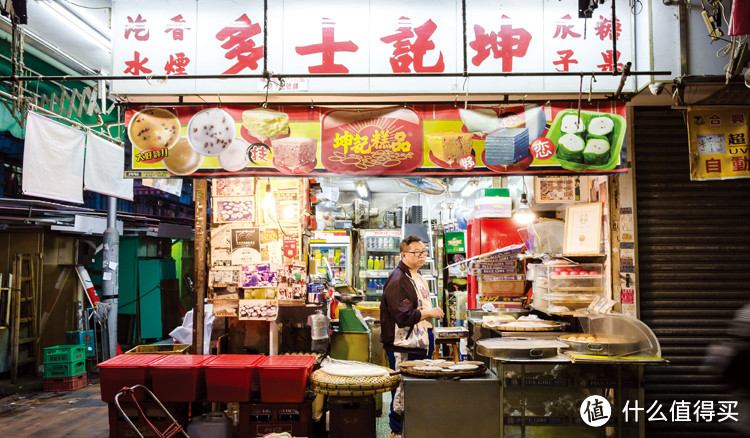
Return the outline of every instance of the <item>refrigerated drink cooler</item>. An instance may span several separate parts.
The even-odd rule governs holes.
[[[351,284],[352,278],[352,271],[351,262],[352,254],[351,235],[348,230],[320,230],[314,232],[313,236],[310,240],[310,255],[316,260],[316,270],[315,275],[325,276],[327,272],[327,268],[326,261],[332,272],[333,279],[338,279],[348,284]]]
[[[397,229],[391,230],[360,230],[360,253],[359,276],[361,289],[366,291],[367,301],[377,301],[381,299],[384,285],[387,277],[400,260],[400,253],[401,231]]]

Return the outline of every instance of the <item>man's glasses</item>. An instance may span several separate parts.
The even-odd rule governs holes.
[[[428,253],[428,251],[427,250],[424,250],[420,251],[408,251],[407,253],[413,254],[414,255],[418,257],[426,256]]]

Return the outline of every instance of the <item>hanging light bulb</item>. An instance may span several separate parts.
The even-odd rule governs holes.
[[[534,220],[535,216],[533,212],[529,207],[526,193],[522,193],[521,198],[519,202],[519,206],[515,209],[513,213],[513,217],[515,221],[522,224],[526,224],[530,223]]]
[[[269,215],[274,212],[275,208],[275,204],[273,194],[271,188],[270,178],[267,183],[264,197],[261,204],[265,212]]]

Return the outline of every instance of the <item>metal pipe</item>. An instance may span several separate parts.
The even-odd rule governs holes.
[[[283,77],[304,78],[401,78],[426,77],[537,77],[544,76],[555,77],[578,76],[582,73],[586,75],[619,75],[619,72],[610,72],[593,71],[589,72],[531,72],[465,73],[364,73],[320,74],[300,74],[278,75]],[[59,81],[108,80],[185,80],[190,79],[194,80],[211,79],[254,79],[267,78],[262,74],[242,74],[232,75],[213,74],[209,75],[178,75],[172,76],[168,75],[150,76],[112,75],[108,76],[100,75],[59,76],[0,76],[0,81],[49,81],[54,80]],[[630,75],[671,75],[671,71],[633,71]]]
[[[107,320],[108,344],[108,356],[104,359],[116,356],[117,352],[118,286],[119,252],[119,236],[116,226],[116,204],[117,198],[110,196],[108,198],[107,221],[107,227],[103,234],[103,241],[102,292],[103,302],[109,305],[109,312]]]
[[[617,33],[616,10],[616,0],[612,0],[612,4],[611,8],[612,12],[611,24],[612,34],[612,55],[613,73],[616,74],[618,73],[618,68],[617,64],[619,57],[617,51]],[[621,85],[618,89],[617,96],[622,89],[622,82]]]
[[[630,68],[632,64],[631,62],[627,62],[623,69],[621,78],[618,87],[615,92],[614,95],[615,98],[618,98],[620,95],[624,86],[626,80],[628,76]]]

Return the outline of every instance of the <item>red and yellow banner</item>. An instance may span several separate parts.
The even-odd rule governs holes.
[[[601,174],[626,171],[625,106],[611,102],[594,102],[579,109],[568,103],[456,107],[452,105],[417,105],[400,107],[349,109],[312,108],[299,106],[266,108],[242,105],[179,107],[130,107],[126,112],[126,151],[130,153],[126,163],[125,178],[244,176],[295,176],[336,175],[437,177],[446,176],[489,176],[501,174],[547,175],[584,173]]]

